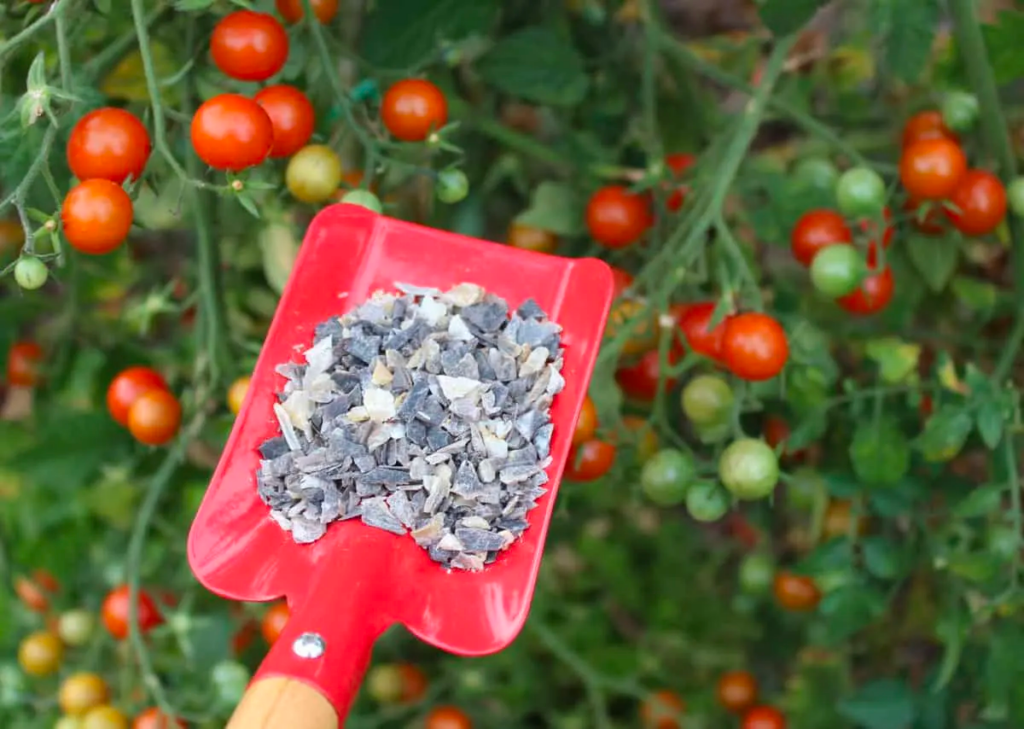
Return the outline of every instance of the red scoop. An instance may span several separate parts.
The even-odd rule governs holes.
[[[428,643],[459,655],[474,656],[498,652],[515,638],[527,618],[554,501],[601,340],[613,294],[611,268],[597,259],[572,259],[524,251],[384,217],[353,205],[334,205],[323,210],[311,223],[254,371],[248,393],[189,535],[188,556],[197,578],[211,591],[234,600],[267,601],[286,596],[292,618],[268,654],[229,727],[317,728],[341,725],[358,689],[377,636],[397,622]],[[563,329],[565,389],[554,400],[549,491],[527,515],[530,525],[521,538],[480,573],[446,571],[409,537],[395,535],[352,520],[330,524],[324,537],[311,545],[298,545],[271,518],[256,492],[257,447],[280,431],[271,407],[285,379],[273,371],[278,364],[299,359],[299,351],[311,346],[314,326],[359,304],[378,289],[393,290],[396,282],[445,288],[464,282],[474,283],[506,299],[513,308],[532,296]],[[329,704],[307,687],[315,688]]]

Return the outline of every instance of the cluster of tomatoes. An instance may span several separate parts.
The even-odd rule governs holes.
[[[728,712],[742,718],[741,729],[785,729],[786,721],[782,712],[772,706],[758,703],[760,691],[756,678],[747,671],[738,670],[724,673],[716,684],[716,697],[720,706]],[[662,690],[651,694],[640,707],[641,719],[645,729],[682,729],[681,717],[685,710],[685,703],[679,695],[669,690]]]
[[[83,649],[94,639],[96,621],[95,616],[87,610],[73,608],[55,615],[51,609],[51,599],[60,591],[60,585],[54,577],[44,570],[36,570],[30,577],[20,576],[14,582],[15,591],[21,601],[28,609],[45,617],[46,627],[27,635],[19,644],[17,659],[24,673],[33,678],[44,678],[59,673],[68,652]],[[124,711],[112,704],[112,693],[108,684],[100,675],[87,671],[76,671],[63,676],[57,693],[57,703],[63,715],[56,725],[56,729],[184,729],[185,723],[162,713],[155,707],[146,708],[130,720]],[[120,641],[128,637],[129,605],[129,588],[123,585],[114,589],[106,596],[101,609],[101,622],[113,638]],[[153,599],[145,591],[140,591],[137,610],[139,629],[144,634],[164,621]]]
[[[182,414],[181,404],[172,392],[162,375],[154,369],[143,366],[133,366],[123,370],[111,381],[106,394],[107,407],[114,420],[127,428],[134,438],[144,444],[157,446],[166,444],[174,438],[180,426]]]

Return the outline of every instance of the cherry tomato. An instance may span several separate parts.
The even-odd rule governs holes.
[[[641,721],[645,729],[682,729],[681,716],[685,708],[685,704],[679,695],[671,690],[664,689],[656,692],[643,701],[640,708]]]
[[[799,460],[807,455],[807,449],[802,449],[795,451],[791,451],[786,443],[791,433],[789,425],[783,418],[773,415],[769,415],[765,420],[763,427],[763,437],[770,447],[775,451],[782,444],[781,457]]]
[[[728,419],[735,402],[733,390],[725,379],[715,374],[702,374],[693,378],[684,388],[681,398],[683,412],[690,421],[699,426],[706,426],[720,423]]]
[[[73,647],[80,647],[88,643],[94,632],[95,618],[92,613],[83,609],[74,609],[60,614],[57,625],[57,632],[62,641],[67,645]]]
[[[236,94],[221,94],[206,101],[196,110],[191,123],[191,140],[198,157],[212,168],[237,172],[263,162],[271,151],[274,143],[273,124],[269,115],[258,102]]]
[[[37,290],[45,284],[49,276],[49,271],[45,263],[39,259],[31,256],[22,256],[16,261],[13,273],[15,281],[20,288],[27,290]]]
[[[210,50],[215,65],[227,76],[244,81],[264,81],[279,72],[287,60],[289,48],[289,41],[287,33],[279,21],[269,14],[246,10],[238,10],[222,18],[215,27],[210,42]]]
[[[616,381],[626,396],[644,402],[649,402],[654,400],[658,393],[658,383],[660,372],[660,365],[661,356],[659,350],[650,350],[642,355],[636,363],[620,367],[615,374]],[[674,378],[666,378],[663,392],[672,389],[678,381]],[[669,364],[674,364],[677,357],[669,353]]]
[[[136,716],[131,726],[134,729],[187,729],[187,725],[181,720],[174,717],[170,717],[162,712],[156,707],[150,707],[145,710]]]
[[[721,706],[732,713],[742,713],[754,705],[758,696],[758,684],[754,676],[748,671],[737,670],[727,672],[721,676],[718,682],[716,692],[717,698]]]
[[[308,97],[296,87],[284,84],[265,87],[255,95],[254,100],[264,109],[271,121],[273,132],[273,143],[269,155],[273,158],[281,158],[290,156],[300,150],[309,140],[314,132],[315,120],[314,108]]]
[[[159,389],[151,389],[137,397],[128,412],[128,428],[135,439],[144,444],[157,446],[165,444],[174,438],[179,429],[182,413],[180,403],[173,393]]]
[[[719,478],[724,486],[736,497],[743,500],[754,500],[766,497],[774,491],[779,479],[779,468],[777,456],[769,445],[762,440],[751,438],[741,438],[728,445],[719,457],[718,468]]]
[[[285,601],[281,601],[271,606],[264,615],[261,622],[261,631],[264,638],[268,645],[273,645],[280,636],[284,629],[290,616],[290,612]]]
[[[942,120],[949,129],[960,131],[967,131],[975,124],[979,111],[979,103],[976,95],[963,91],[954,90],[947,93],[943,100],[941,112]]]
[[[829,158],[813,157],[804,157],[794,166],[793,175],[799,185],[808,188],[823,190],[833,190],[839,178],[839,172],[834,163]]]
[[[513,222],[508,231],[506,238],[507,244],[520,249],[550,254],[555,251],[558,239],[556,235],[545,230]]]
[[[347,192],[343,195],[340,202],[360,206],[378,214],[382,212],[382,207],[380,199],[372,191],[361,189],[355,189]]]
[[[122,370],[111,382],[106,393],[106,402],[109,411],[114,420],[123,426],[127,426],[129,410],[136,400],[143,394],[152,389],[169,390],[168,386],[162,375],[152,368],[141,366],[133,366]]]
[[[868,315],[876,313],[884,309],[890,303],[894,289],[894,283],[890,267],[886,266],[883,271],[873,273],[863,280],[859,288],[852,293],[837,300],[838,304],[847,311],[856,315]]]
[[[992,232],[1004,219],[1007,208],[1007,194],[1002,182],[996,175],[984,170],[974,169],[967,172],[949,197],[949,201],[956,209],[946,207],[946,214],[957,229],[969,236],[980,236]]]
[[[649,203],[645,196],[629,192],[624,186],[606,186],[593,193],[587,205],[585,216],[588,229],[592,238],[600,244],[611,249],[625,248],[637,242],[651,225],[652,219]]]
[[[19,574],[14,580],[14,589],[20,601],[31,611],[43,614],[49,610],[50,604],[49,599],[41,586],[35,581]]]
[[[473,725],[472,721],[466,713],[454,706],[440,706],[431,710],[425,720],[424,729],[472,729]]]
[[[243,664],[234,660],[222,660],[213,666],[210,673],[210,677],[215,689],[219,703],[228,706],[235,706],[241,701],[251,677],[249,669]]]
[[[945,229],[941,205],[930,201],[926,203],[909,198],[904,202],[903,210],[911,214],[911,222],[919,231],[931,235],[941,234]],[[928,205],[927,210],[922,217],[918,211],[924,205]]]
[[[78,672],[69,676],[61,683],[58,694],[58,704],[64,713],[71,716],[80,716],[95,707],[103,705],[109,700],[110,693],[108,685],[100,675],[89,672]]]
[[[465,199],[469,191],[469,180],[465,173],[460,169],[453,167],[449,167],[438,171],[434,190],[438,200],[447,204],[453,204]]]
[[[852,243],[852,234],[844,219],[838,212],[827,209],[815,209],[807,212],[798,220],[791,233],[791,249],[796,260],[806,267],[810,266],[816,254],[823,248],[839,243]]]
[[[696,521],[705,523],[718,521],[727,513],[732,504],[732,498],[728,491],[718,484],[710,481],[704,481],[693,484],[686,493],[685,502],[687,512]]]
[[[408,663],[391,663],[374,666],[367,675],[366,681],[368,693],[378,702],[384,704],[392,704],[399,703],[406,704],[418,702],[425,694],[427,687],[427,679],[423,671],[416,666]]]
[[[235,656],[241,655],[249,648],[259,631],[257,623],[249,619],[243,621],[241,626],[235,632],[232,638],[232,651]],[[189,510],[194,514],[195,508]]]
[[[408,663],[403,662],[398,664],[398,669],[401,676],[402,684],[400,699],[402,703],[414,703],[422,699],[426,693],[428,686],[428,680],[425,673],[418,666]]]
[[[828,297],[835,298],[852,293],[860,284],[868,273],[867,265],[861,253],[851,245],[843,243],[828,246],[820,250],[812,262],[810,268],[811,281],[815,289]]]
[[[29,341],[21,341],[13,344],[8,354],[7,365],[7,383],[12,386],[33,387],[40,382],[40,365],[43,355],[42,348],[37,343]]]
[[[611,266],[613,278],[613,298],[617,299],[622,296],[633,283],[633,276],[628,272],[615,266]]]
[[[722,361],[736,376],[749,381],[767,380],[779,374],[787,361],[789,353],[788,341],[784,330],[776,320],[765,314],[754,312],[746,312],[732,317],[726,322],[722,346]]]
[[[885,200],[885,184],[881,177],[872,169],[865,167],[855,167],[842,172],[836,184],[836,200],[840,212],[851,217],[873,216],[883,209]]]
[[[784,715],[778,710],[769,706],[759,706],[750,709],[743,717],[741,729],[786,729],[787,724]]]
[[[632,299],[621,299],[614,303],[606,325],[605,338],[609,340],[613,340],[618,337],[622,328],[632,322],[632,328],[622,348],[621,353],[627,356],[638,355],[649,351],[658,345],[658,329],[655,315],[646,305],[639,301]]]
[[[885,223],[885,228],[883,236],[883,247],[887,249],[891,244],[895,231],[893,225],[891,224],[892,216],[890,208],[887,205],[882,211]],[[869,248],[874,249],[878,241],[874,239],[877,225],[877,220],[873,217],[868,218],[862,218],[859,222],[859,227],[861,231],[871,236],[869,243]]]
[[[118,184],[104,179],[89,179],[80,183],[70,190],[64,199],[61,212],[64,233],[70,245],[84,254],[100,255],[112,252],[122,244],[129,234],[133,218],[133,206],[130,197]]]
[[[747,593],[756,595],[765,594],[772,584],[775,571],[775,564],[771,555],[764,552],[755,552],[746,556],[740,564],[738,575],[738,580],[741,587]]]
[[[6,219],[0,219],[0,255],[17,248],[24,242],[24,230],[20,222],[16,220]]]
[[[685,173],[696,161],[696,157],[692,154],[680,153],[676,153],[667,156],[664,161],[673,174],[673,177],[677,179],[683,177]],[[674,188],[666,200],[666,206],[669,210],[674,212],[679,210],[685,201],[685,197],[689,190],[689,186],[685,185],[681,185]]]
[[[688,345],[692,350],[713,360],[721,362],[723,355],[723,346],[726,326],[731,317],[727,316],[711,329],[711,324],[716,306],[715,302],[701,302],[687,307],[682,311],[677,320]]]
[[[324,203],[332,197],[340,185],[342,176],[342,164],[338,155],[329,146],[316,144],[304,147],[289,160],[285,174],[285,181],[290,193],[298,200],[308,203]]]
[[[443,92],[433,83],[424,79],[410,78],[396,82],[384,94],[381,104],[381,116],[384,126],[397,139],[408,142],[421,142],[448,124],[448,104]]]
[[[967,162],[965,154],[959,144],[946,138],[921,140],[904,149],[899,165],[900,179],[909,196],[916,200],[944,200],[952,194],[967,172]]]
[[[784,609],[795,612],[806,612],[816,608],[821,599],[822,595],[814,580],[809,577],[784,571],[776,574],[773,583],[773,590],[776,600]]]
[[[238,415],[247,392],[251,381],[251,377],[247,375],[238,378],[233,382],[229,389],[227,396],[227,403],[230,410],[234,415]]]
[[[611,468],[614,462],[617,450],[615,446],[611,443],[594,439],[586,442],[577,447],[565,469],[565,478],[574,481],[590,481],[595,480],[606,474]]]
[[[276,8],[278,12],[287,23],[295,23],[302,19],[304,12],[303,0],[276,0]],[[329,24],[337,14],[339,7],[339,0],[311,0],[311,7],[315,16],[321,24]]]
[[[584,400],[583,406],[575,427],[572,441],[573,445],[579,445],[594,438],[598,425],[597,411],[591,398],[588,395]]]
[[[1017,216],[1024,216],[1024,177],[1018,177],[1013,180],[1007,189],[1007,193],[1009,200],[1009,206]],[[0,251],[3,247],[2,238],[0,235]]]
[[[101,609],[101,616],[104,626],[115,639],[122,640],[129,635],[129,589],[127,585],[123,585],[114,589],[106,596]],[[139,630],[143,634],[164,622],[163,618],[151,597],[144,591],[140,590],[138,594],[137,611]]]
[[[135,115],[121,108],[106,107],[92,111],[83,116],[73,127],[66,146],[67,160],[71,171],[79,180],[104,179],[120,185],[130,176],[136,181],[140,179],[151,152],[151,140],[145,127]]]
[[[645,463],[641,471],[640,482],[644,493],[651,501],[660,506],[673,506],[682,503],[690,486],[696,475],[696,466],[691,455],[673,448],[667,448],[659,451]]]
[[[126,715],[118,709],[112,706],[106,705],[90,709],[82,718],[81,729],[129,729],[129,721]]]
[[[946,127],[941,113],[937,110],[926,110],[917,113],[910,117],[905,124],[902,135],[902,145],[904,149],[919,141],[935,139],[946,139],[954,142],[958,141],[956,134]]]
[[[64,653],[63,645],[57,636],[46,630],[32,633],[22,640],[18,649],[18,661],[25,673],[31,676],[40,677],[51,675],[58,670]]]
[[[852,508],[849,501],[841,500],[833,500],[827,505],[822,524],[822,534],[825,539],[849,536],[853,524]],[[856,525],[856,534],[863,535],[868,531],[869,521],[863,514],[858,517]]]

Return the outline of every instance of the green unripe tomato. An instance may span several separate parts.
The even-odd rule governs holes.
[[[868,272],[865,260],[854,246],[846,244],[835,244],[823,248],[815,255],[810,267],[811,282],[817,290],[831,298],[843,297],[857,289]]]
[[[41,288],[46,282],[48,278],[48,269],[45,263],[37,258],[28,256],[22,256],[16,263],[14,269],[14,277],[17,284],[22,288],[26,290],[35,290]]]
[[[361,206],[379,214],[383,211],[380,199],[373,193],[367,190],[359,189],[355,189],[348,192],[342,197],[341,202],[347,204],[351,204]]]
[[[1018,177],[1011,182],[1007,189],[1007,193],[1010,209],[1018,216],[1024,217],[1024,177]]]
[[[735,497],[745,500],[753,500],[763,498],[772,493],[779,479],[778,459],[772,448],[764,440],[749,438],[742,438],[730,444],[722,453],[719,460],[719,477],[722,483]]]
[[[696,468],[692,458],[688,453],[675,449],[662,449],[643,465],[640,478],[643,491],[652,502],[662,506],[672,506],[682,503],[696,473]]]
[[[839,177],[839,172],[837,168],[829,159],[821,157],[807,157],[797,162],[793,170],[793,174],[798,184],[810,188],[824,190],[834,189]]]
[[[735,400],[733,390],[725,379],[717,375],[703,374],[695,377],[687,384],[682,393],[681,399],[683,412],[689,420],[698,426],[709,426],[726,421],[734,405]]]
[[[951,91],[945,95],[941,109],[943,123],[950,129],[956,131],[966,131],[973,127],[977,119],[979,111],[979,103],[976,95],[963,91]]]
[[[874,171],[866,167],[854,167],[842,173],[836,184],[836,196],[839,209],[843,214],[849,217],[876,217],[881,216],[885,201],[885,184],[881,177]]]
[[[740,565],[738,575],[741,589],[750,594],[754,595],[767,593],[773,582],[776,567],[775,562],[770,554],[762,552],[755,552],[745,557]]]
[[[730,508],[732,499],[730,494],[719,484],[712,482],[700,482],[692,486],[686,494],[685,501],[687,510],[693,519],[700,522],[714,522],[722,518]]]
[[[469,189],[468,179],[462,170],[455,168],[447,168],[438,173],[436,184],[436,195],[440,201],[449,204],[457,203],[467,196]]]

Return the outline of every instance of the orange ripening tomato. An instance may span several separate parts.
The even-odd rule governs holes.
[[[237,94],[220,94],[204,102],[194,113],[190,129],[191,140],[197,155],[205,163],[215,169],[237,172],[265,161],[273,146],[274,140],[273,124],[269,115],[260,104],[253,100]]]
[[[157,446],[165,444],[174,438],[179,429],[182,413],[180,403],[173,393],[166,390],[151,389],[138,397],[128,410],[128,428],[134,438],[144,444]]]
[[[686,705],[678,694],[670,690],[658,690],[642,702],[640,709],[640,716],[644,729],[682,729],[681,717]]]
[[[822,596],[821,592],[812,578],[787,572],[778,572],[775,577],[773,583],[773,592],[778,603],[787,610],[794,612],[804,612],[814,610],[820,601]]]
[[[717,685],[716,692],[717,698],[721,706],[732,713],[742,713],[755,704],[758,696],[758,685],[754,676],[748,671],[737,670],[728,672],[721,676]]]
[[[133,205],[129,196],[118,184],[102,178],[95,178],[82,181],[68,192],[63,201],[61,212],[64,234],[71,246],[82,253],[93,255],[102,255],[112,252],[122,244],[129,234],[133,219]]]
[[[227,396],[228,407],[234,415],[238,415],[240,411],[251,382],[251,377],[247,375],[238,378],[233,382],[229,389]]]
[[[226,76],[243,81],[264,81],[279,72],[287,60],[289,48],[289,39],[287,33],[279,21],[270,14],[247,10],[237,10],[224,17],[218,22],[210,39],[210,53],[215,64]]]
[[[623,186],[606,186],[594,192],[589,201],[585,212],[586,224],[592,238],[606,248],[615,249],[625,248],[637,242],[651,225],[653,221],[648,196],[630,192]]]
[[[549,254],[555,251],[558,239],[556,235],[549,231],[515,222],[510,225],[506,238],[507,244],[516,248]]]
[[[424,729],[472,729],[473,725],[471,720],[466,713],[454,706],[440,706],[433,709],[427,716],[425,720]]]
[[[72,128],[66,147],[67,160],[72,173],[81,181],[96,178],[105,179],[120,185],[130,176],[134,180],[140,179],[151,152],[151,140],[143,123],[132,113],[120,108],[108,107],[92,111],[83,116]]]
[[[426,693],[428,686],[428,680],[425,673],[418,667],[412,664],[403,662],[396,665],[401,681],[400,703],[410,704],[421,700]]]
[[[814,209],[803,214],[791,232],[791,249],[795,259],[806,267],[810,266],[815,256],[822,248],[839,243],[852,243],[852,234],[843,217],[836,211],[828,209]]]
[[[756,312],[747,312],[732,317],[726,322],[722,346],[722,356],[724,364],[737,376],[747,381],[760,381],[769,379],[779,374],[787,361],[789,353],[788,341],[785,332],[780,324],[770,316]]]
[[[40,379],[39,365],[43,357],[42,348],[37,343],[29,341],[21,341],[13,344],[8,354],[6,374],[8,384],[13,386],[28,387],[33,387],[37,385]]]
[[[743,717],[741,729],[786,729],[787,724],[784,716],[779,710],[769,706],[757,706],[750,709]]]
[[[827,506],[822,524],[822,535],[827,539],[846,536],[850,533],[853,519],[851,502],[843,500],[832,500]],[[858,518],[855,528],[857,534],[862,535],[866,533],[869,527],[869,519],[862,514]]]
[[[261,631],[264,638],[268,645],[273,645],[280,636],[284,629],[290,616],[290,612],[285,601],[281,601],[276,603],[270,607],[264,615],[261,622]]]
[[[660,375],[660,351],[652,350],[643,354],[637,362],[633,364],[619,367],[614,377],[626,396],[643,402],[652,402],[658,394],[658,382]],[[672,389],[679,380],[672,378],[666,378],[662,392]],[[668,358],[669,364],[675,364],[678,358],[674,353],[670,352]]]
[[[985,170],[973,169],[967,172],[949,197],[949,201],[953,207],[946,208],[946,215],[955,227],[964,234],[970,236],[983,236],[995,230],[1005,217],[1007,206],[1007,196],[1005,187],[997,176]]]
[[[162,712],[156,707],[150,707],[145,710],[136,716],[132,724],[132,729],[187,729],[187,725],[181,720],[174,717],[170,717]]]
[[[598,421],[596,409],[593,402],[588,395],[584,401],[579,417],[576,424],[573,436],[573,445],[578,445],[594,438],[598,427]]]
[[[276,9],[285,21],[289,23],[295,23],[302,19],[304,12],[303,0],[276,0]],[[311,0],[310,4],[314,14],[321,24],[329,24],[337,14],[339,7],[339,0]]]
[[[448,104],[443,92],[433,83],[425,79],[409,78],[397,82],[387,89],[382,99],[380,113],[385,128],[397,139],[408,142],[421,142],[445,126],[448,119]]]
[[[129,410],[139,396],[152,389],[169,390],[168,386],[162,375],[152,368],[141,366],[132,366],[123,370],[111,381],[106,394],[106,402],[109,411],[114,420],[123,426],[127,426]]]
[[[104,625],[108,631],[115,639],[122,640],[128,636],[129,606],[129,589],[127,585],[123,585],[110,591],[102,604],[101,617]],[[163,622],[163,618],[152,598],[144,591],[140,589],[138,595],[137,615],[140,633],[145,633]]]
[[[622,296],[633,283],[634,277],[628,272],[615,266],[610,266],[613,278],[613,298],[617,299]]]
[[[61,683],[58,693],[58,705],[65,714],[71,716],[80,716],[96,706],[101,706],[109,700],[110,694],[109,686],[103,678],[95,673],[89,672],[78,672],[69,676]]]
[[[50,604],[48,593],[53,594],[59,591],[59,584],[54,577],[44,570],[36,570],[30,578],[19,574],[14,580],[14,590],[21,602],[28,608],[34,612],[45,613],[49,610]]]
[[[933,139],[946,139],[954,141],[958,141],[957,135],[946,127],[940,111],[936,110],[926,110],[915,114],[906,121],[902,135],[902,147],[906,148],[918,141]]]
[[[312,136],[315,125],[315,114],[314,107],[305,93],[293,86],[284,83],[263,88],[254,96],[254,100],[264,109],[271,121],[273,132],[273,144],[269,154],[270,158],[281,158],[291,156],[307,144]]]
[[[900,179],[909,196],[916,200],[944,200],[951,195],[967,171],[967,159],[959,144],[945,138],[919,140],[905,149],[900,159],[899,168]]]
[[[614,444],[600,440],[594,439],[585,442],[577,446],[565,468],[565,478],[574,481],[590,481],[595,480],[606,474],[613,466],[617,451]]]

